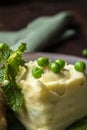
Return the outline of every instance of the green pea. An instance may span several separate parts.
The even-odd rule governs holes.
[[[82,50],[82,54],[83,56],[87,56],[87,49],[83,49],[85,50]]]
[[[57,59],[55,62],[59,64],[61,69],[63,69],[65,65],[65,61],[61,59]]]
[[[4,43],[0,43],[0,50],[2,50],[5,46],[5,44]]]
[[[86,64],[82,61],[79,61],[75,63],[74,66],[75,69],[80,72],[84,72],[86,68]]]
[[[37,61],[38,65],[41,66],[45,66],[49,64],[49,59],[46,57],[40,57],[42,58],[38,58]]]
[[[59,64],[55,62],[51,62],[50,64],[50,68],[52,72],[56,73],[60,72],[60,68]]]
[[[43,73],[43,70],[41,68],[35,67],[34,69],[33,67],[32,74],[35,78],[40,78]]]

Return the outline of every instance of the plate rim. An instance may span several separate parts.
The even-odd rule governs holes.
[[[63,58],[68,59],[66,60],[70,59],[75,61],[78,60],[84,60],[82,61],[87,62],[87,58],[85,57],[78,56],[66,54],[61,53],[57,53],[43,52],[25,52],[24,55],[24,59],[27,60],[28,60],[27,58],[29,58],[30,61],[30,59],[33,60],[37,58],[38,57],[43,56],[47,56],[51,58],[52,59],[56,58],[57,56]],[[29,56],[30,56],[31,57],[29,57]],[[87,64],[87,63],[86,62],[86,64]]]

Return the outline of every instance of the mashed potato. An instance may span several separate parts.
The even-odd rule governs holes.
[[[42,68],[44,73],[42,75],[40,78],[34,78],[32,74],[32,69],[36,66],[38,67],[37,61],[30,61],[30,62],[26,64],[28,68],[28,70],[27,71],[24,67],[20,67],[20,70],[16,79],[18,86],[22,88],[22,91],[24,95],[24,103],[22,108],[17,114],[17,116],[22,123],[26,128],[28,130],[64,130],[75,121],[87,115],[87,75],[83,72],[79,72],[75,70],[73,65],[69,64],[69,65],[66,64],[64,68],[59,72],[61,73],[54,73],[50,70],[48,66],[44,67],[40,67]]]

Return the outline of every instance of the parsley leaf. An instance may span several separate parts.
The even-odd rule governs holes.
[[[3,85],[3,90],[5,94],[8,101],[9,106],[11,107],[13,111],[17,111],[21,108],[23,101],[23,94],[21,92],[21,88],[18,87],[16,83],[17,82],[10,82],[8,85],[4,86]]]
[[[16,77],[18,73],[19,69],[19,66],[23,66],[26,67],[25,64],[25,62],[22,56],[23,53],[26,49],[26,44],[24,43],[21,44],[16,51],[11,50],[9,46],[7,44],[3,43],[1,43],[0,46],[0,65],[1,63],[0,68],[0,85],[2,89],[4,92],[7,102],[10,106],[12,110],[17,111],[19,111],[23,103],[23,95],[21,90],[22,89],[18,87],[16,83]]]
[[[6,43],[0,43],[0,64],[4,62],[6,62],[6,61],[9,57],[13,51],[12,51]]]

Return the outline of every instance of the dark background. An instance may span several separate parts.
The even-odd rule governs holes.
[[[76,36],[62,42],[60,42],[62,43],[55,48],[57,49],[49,50],[48,48],[47,52],[51,52],[67,54],[74,55],[82,57],[82,50],[86,48],[87,50],[87,0],[16,0],[12,1],[8,0],[7,1],[3,0],[3,1],[1,0],[0,3],[0,31],[12,31],[18,30],[25,27],[27,24],[36,18],[43,15],[50,15],[50,16],[59,12],[64,11],[70,11],[74,14],[75,20],[76,23],[79,29],[79,30]]]

